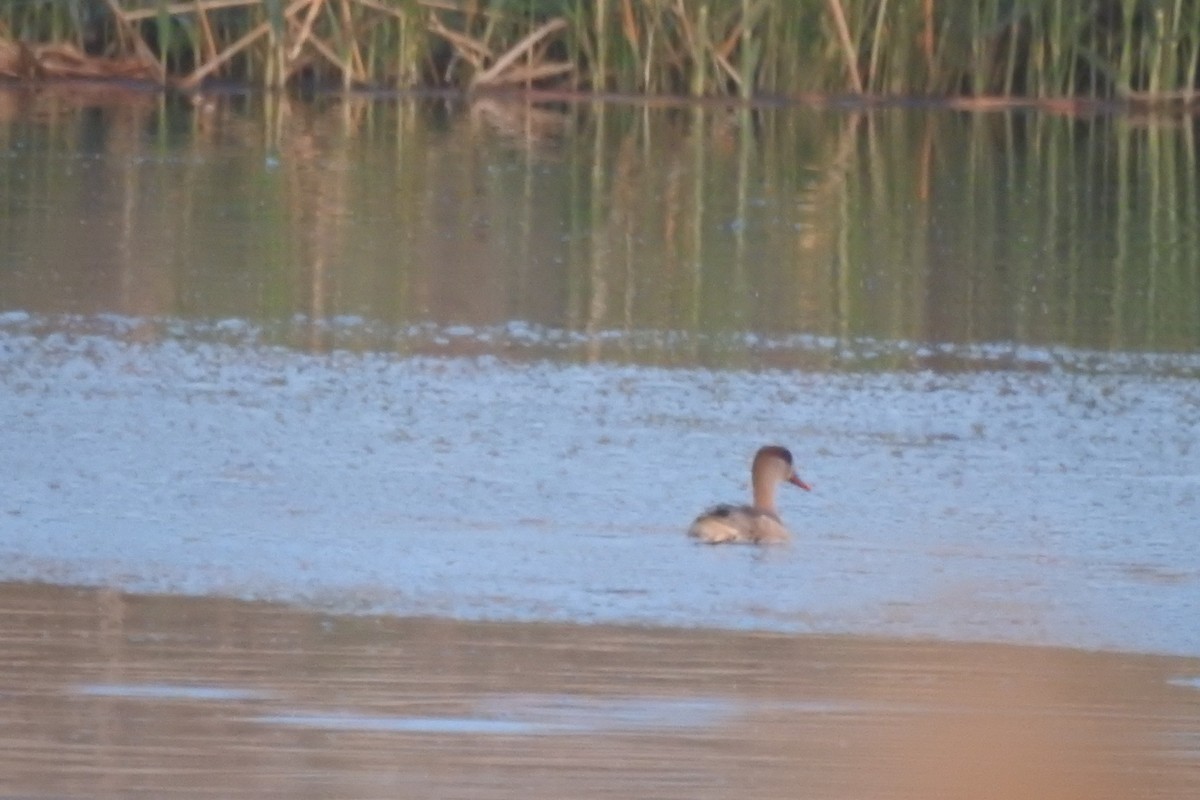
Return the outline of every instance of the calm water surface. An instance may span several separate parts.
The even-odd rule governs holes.
[[[324,702],[286,683],[337,647],[307,639],[274,681],[121,666],[140,640],[120,626],[93,668],[51,678],[28,712],[165,715],[193,703],[218,714],[215,730],[280,742],[368,739],[387,750],[396,737],[448,737],[446,777],[506,739],[495,765],[541,764],[524,737],[653,736],[649,773],[629,772],[625,795],[697,797],[690,775],[657,767],[713,751],[719,738],[774,713],[780,725],[745,746],[779,747],[817,716],[837,715],[853,740],[871,730],[893,743],[913,700],[861,684],[833,700],[772,685],[753,703],[710,682],[674,694],[653,659],[595,697],[571,687],[514,683],[512,654],[551,622],[567,648],[601,652],[606,625],[643,625],[652,652],[686,628],[731,649],[765,636],[779,647],[842,652],[887,675],[925,643],[1003,643],[1200,657],[1200,213],[1192,128],[1176,121],[899,111],[732,110],[414,100],[206,98],[203,103],[82,87],[69,93],[0,91],[0,458],[10,473],[0,498],[0,575],[18,606],[70,607],[70,592],[30,601],[25,583],[106,587],[105,592],[159,593],[209,619],[203,597],[282,602],[319,614],[442,619],[450,638],[496,637],[468,691],[392,707],[390,683],[371,700]],[[770,551],[692,546],[681,532],[705,504],[745,497],[748,456],[766,440],[792,445],[815,491],[780,498],[797,542]],[[1195,670],[1185,664],[1145,678],[1133,695],[1156,732],[1136,736],[1140,797],[1180,797],[1170,758],[1196,770]],[[1016,648],[1021,682],[1089,675],[1106,657]],[[988,661],[990,651],[944,645],[916,681]],[[1080,749],[1093,768],[1126,746],[1107,727]],[[561,759],[605,780],[637,748],[607,761]],[[432,782],[413,796],[482,796],[478,786]],[[794,772],[764,778],[758,796],[786,796]],[[333,682],[387,666],[387,658],[334,668]],[[77,785],[32,780],[13,791],[79,792]],[[819,796],[888,796],[853,781]],[[1057,700],[1045,702],[1056,725],[1083,725]],[[152,636],[189,635],[182,610]],[[747,772],[712,783],[754,796]],[[1079,795],[1070,778],[1034,771],[1066,796]],[[239,606],[253,631],[272,636],[255,606]],[[1089,693],[1087,717],[1123,687]],[[1163,693],[1194,710],[1171,723]],[[1024,712],[1005,720],[1001,739],[1029,726]],[[620,794],[604,780],[579,796]],[[923,772],[906,795],[929,796]],[[30,656],[50,671],[54,648]],[[75,637],[69,614],[54,635]],[[869,650],[879,636],[899,649]]]

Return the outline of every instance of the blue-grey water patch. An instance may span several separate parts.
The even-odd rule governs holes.
[[[229,687],[193,685],[159,684],[103,684],[83,684],[75,687],[74,692],[82,696],[165,701],[177,700],[190,701],[231,701],[266,700],[274,697],[271,693],[254,690]]]
[[[392,717],[331,713],[300,713],[254,716],[251,721],[265,725],[308,728],[337,731],[349,731],[379,733],[464,734],[521,735],[571,732],[574,728],[519,721],[464,717]]]
[[[0,379],[5,391],[0,453],[9,472],[0,508],[0,578],[116,586],[127,590],[274,599],[332,611],[485,619],[608,622],[983,640],[1199,654],[1200,559],[1195,520],[1200,517],[1200,384],[1181,365],[1141,372],[1120,356],[1057,357],[1040,369],[903,370],[708,369],[483,355],[416,355],[367,349],[311,353],[267,341],[241,323],[155,325],[120,317],[55,320],[15,311],[0,319]],[[748,455],[768,440],[790,445],[815,492],[782,494],[781,512],[796,534],[792,547],[769,550],[694,547],[682,534],[692,516],[713,502],[746,498]]]
[[[608,732],[710,727],[725,721],[737,710],[733,701],[714,698],[608,697],[590,696],[509,694],[480,698],[471,713],[454,715],[388,716],[355,714],[351,712],[286,712],[256,716],[251,719],[260,724],[353,731],[407,733],[535,735]]]

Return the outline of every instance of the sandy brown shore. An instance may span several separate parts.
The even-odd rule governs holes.
[[[710,631],[329,616],[280,606],[220,599],[128,596],[103,590],[3,583],[0,587],[0,795],[72,797],[641,798],[1179,798],[1200,796],[1200,659],[1085,652],[1056,649]]]

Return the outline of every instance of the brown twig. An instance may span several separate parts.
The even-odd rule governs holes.
[[[118,27],[124,35],[128,37],[133,44],[135,52],[138,56],[154,74],[156,80],[160,83],[165,81],[166,72],[163,66],[150,50],[115,0],[106,0],[106,3],[117,22]]]
[[[312,0],[309,5],[303,21],[300,25],[294,38],[294,43],[288,55],[289,63],[297,59],[305,44],[311,35],[313,25],[320,11],[325,4],[325,0]]]
[[[527,35],[497,60],[487,69],[473,78],[470,84],[470,88],[496,83],[499,76],[507,70],[523,55],[543,39],[551,34],[567,27],[566,21],[561,18],[556,18],[547,22]]]
[[[839,40],[842,47],[854,92],[860,95],[864,93],[863,84],[858,69],[854,46],[844,11],[839,0],[827,0],[827,5],[833,18]]]
[[[467,60],[478,70],[482,69],[484,64],[492,55],[491,50],[481,43],[465,35],[449,29],[444,26],[436,15],[431,15],[428,29],[433,33],[449,41],[460,55]]]

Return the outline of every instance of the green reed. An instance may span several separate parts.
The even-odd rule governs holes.
[[[79,33],[84,27],[88,4],[83,0],[3,0],[0,4],[0,41],[4,38],[42,42],[49,41],[78,43]]]
[[[554,85],[589,90],[705,96],[832,94],[1189,99],[1200,73],[1200,0],[786,0],[0,0],[0,39],[87,44],[90,53],[138,53],[138,38],[171,78],[194,82],[217,76],[255,83],[287,83],[303,77],[320,83],[408,88],[418,86]]]

